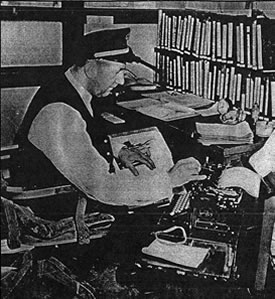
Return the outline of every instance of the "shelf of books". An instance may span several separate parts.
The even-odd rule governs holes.
[[[155,47],[157,71],[155,81],[165,87],[184,93],[191,93],[215,101],[224,98],[229,98],[235,106],[241,108],[250,114],[253,107],[257,105],[260,111],[260,118],[275,120],[275,20],[269,19],[262,14],[253,12],[252,17],[227,15],[207,12],[187,10],[159,10],[157,47]]]

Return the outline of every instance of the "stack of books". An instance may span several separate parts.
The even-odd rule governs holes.
[[[198,133],[200,137],[199,137],[198,141],[204,145],[221,144],[253,144],[253,133],[249,126],[249,124],[245,121],[235,125],[230,125],[214,123],[196,123],[196,128]]]

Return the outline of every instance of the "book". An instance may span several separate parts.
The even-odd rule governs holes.
[[[187,39],[187,28],[188,18],[185,14],[183,22],[183,27],[182,25],[183,29],[182,36],[181,46],[180,50],[181,48],[182,53],[184,53],[186,41]]]
[[[162,27],[163,19],[163,12],[164,11],[160,10],[158,12],[158,16],[157,33],[157,47],[161,47],[162,45],[162,37],[163,31]]]
[[[173,15],[172,18],[172,36],[171,45],[171,49],[176,49],[176,44],[177,40],[176,42],[177,32],[177,17]]]
[[[191,54],[192,46],[193,39],[194,29],[194,24],[195,18],[192,16],[191,15],[190,28],[188,40],[188,44],[187,49],[188,51],[185,53]]]
[[[206,56],[207,59],[210,59],[211,55],[211,46],[212,40],[211,36],[212,30],[212,24],[211,20],[207,20],[207,41]]]
[[[212,87],[212,82],[213,74],[210,70],[208,76],[208,92],[206,98],[210,100],[211,98],[212,100],[212,93],[211,95]]]
[[[228,31],[228,27],[226,23],[223,23],[222,26],[222,62],[226,63],[225,62],[227,61],[227,48],[228,44],[227,46]]]
[[[265,95],[264,110],[264,116],[268,116],[269,108],[270,97],[269,94],[269,88],[270,84],[269,77],[266,77],[265,80]]]
[[[227,67],[226,66],[225,72],[225,76],[224,91],[224,98],[228,98],[229,88],[229,83],[230,69]]]
[[[203,20],[202,25],[201,39],[200,42],[200,49],[199,53],[201,55],[198,57],[203,58],[204,58],[204,49],[206,34],[206,25],[205,20]]]
[[[236,92],[236,101],[235,101],[238,105],[240,108],[241,94],[242,78],[242,74],[240,73],[238,73],[237,76]]]
[[[231,101],[233,102],[233,94],[234,82],[235,68],[233,65],[230,69],[230,76],[229,91],[229,96],[228,96]]]
[[[238,24],[236,27],[236,62],[237,66],[238,66],[242,65],[240,63],[241,59],[240,54],[241,50],[240,52],[240,28]]]
[[[251,27],[250,25],[246,25],[246,59],[247,57],[246,62],[246,64],[247,68],[252,68],[251,59]]]
[[[251,80],[251,76],[248,76],[246,79],[246,86],[245,101],[245,109],[246,111],[253,108],[252,107],[252,106],[250,102],[250,88]]]
[[[201,26],[201,22],[199,18],[196,18],[195,25],[195,33],[194,38],[193,51],[193,55],[196,57],[200,56],[199,55],[199,50],[200,36]]]
[[[206,98],[208,97],[208,89],[209,87],[208,83],[209,77],[209,69],[210,65],[209,61],[205,61],[204,66],[204,77],[203,75],[204,87],[202,93],[203,97]]]
[[[217,30],[216,33],[216,51],[217,61],[221,61],[222,49],[222,44],[221,27],[221,22],[219,21],[217,21],[216,26],[217,26],[216,29]]]
[[[252,24],[252,66],[253,70],[257,70],[257,20],[255,19]]]
[[[233,63],[233,22],[229,22],[228,25],[228,46],[227,59],[229,63]]]
[[[171,16],[167,16],[167,49],[170,50],[171,50],[172,46],[171,48],[172,42],[172,20]]]
[[[263,57],[262,40],[262,28],[261,24],[257,24],[256,26],[257,34],[256,32],[257,38],[257,69],[262,70],[263,68]]]
[[[212,22],[212,45],[211,49],[212,49],[211,59],[214,61],[216,61],[216,42],[217,44],[216,37],[216,22],[214,19]]]
[[[259,98],[259,102],[260,114],[264,116],[264,94],[265,96],[264,91],[264,84],[262,83],[261,82],[260,87],[259,94],[260,92]]]
[[[176,45],[176,49],[179,50],[180,50],[180,46],[182,37],[182,27],[183,25],[182,16],[180,16],[182,15],[178,16],[177,25],[177,32]]]
[[[216,98],[216,94],[217,86],[216,81],[217,83],[217,67],[218,66],[214,65],[213,70],[213,78],[212,83],[213,81],[212,88],[212,93],[211,100],[215,100]]]

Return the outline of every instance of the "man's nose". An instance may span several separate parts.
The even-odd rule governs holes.
[[[124,72],[119,72],[117,75],[116,82],[117,84],[122,85],[123,85],[125,81],[124,76]]]

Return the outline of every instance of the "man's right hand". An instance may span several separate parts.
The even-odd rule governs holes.
[[[118,152],[118,157],[122,165],[130,170],[136,177],[140,174],[134,165],[135,161],[145,165],[151,170],[155,169],[156,168],[154,163],[151,158],[147,155],[143,153],[138,149],[133,147],[133,148],[124,147]]]

